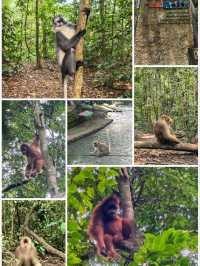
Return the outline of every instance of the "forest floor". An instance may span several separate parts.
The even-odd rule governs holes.
[[[59,80],[58,69],[56,65],[51,64],[47,65],[40,69],[36,69],[33,65],[29,64],[25,64],[18,73],[14,74],[11,76],[3,76],[3,85],[2,94],[3,98],[63,98],[63,93],[59,87]],[[117,98],[121,97],[132,89],[131,82],[123,81],[114,81],[111,89],[107,86],[101,85],[98,81],[96,77],[99,73],[93,68],[84,68],[84,83],[81,98]],[[69,82],[68,98],[73,98],[73,89],[72,82]]]
[[[64,266],[65,264],[62,259],[56,256],[51,255],[47,255],[49,256],[38,257],[43,266]],[[3,254],[3,258],[4,258],[2,265],[3,266],[16,266],[16,264],[15,255],[11,252],[8,251],[7,253]]]
[[[63,266],[65,265],[61,259],[57,257],[49,256],[47,258],[40,262],[42,262],[42,265],[47,266],[55,266],[53,265],[59,266]]]
[[[151,149],[153,150],[147,149],[135,149],[134,154],[134,161],[136,165],[152,165],[150,164],[157,165],[197,165],[198,163],[198,157],[192,153],[180,151],[173,151],[157,149]]]
[[[197,165],[198,163],[198,157],[193,153],[185,151],[170,150],[162,149],[151,149],[135,148],[134,151],[134,163],[137,165],[189,165]],[[143,134],[138,137],[138,135],[136,141],[151,141],[154,137],[154,135],[150,134]]]

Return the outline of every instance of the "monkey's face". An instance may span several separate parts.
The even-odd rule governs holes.
[[[166,115],[161,115],[161,119],[165,120],[168,125],[171,125],[173,122],[173,120],[170,116]]]
[[[31,242],[29,238],[25,237],[22,241],[24,245],[30,244]]]
[[[20,245],[26,247],[24,246],[32,245],[31,239],[28,237],[23,237],[20,242]]]
[[[113,220],[118,216],[120,211],[119,210],[119,206],[118,206],[113,202],[109,202],[108,204],[104,206],[104,211],[103,209],[104,216],[106,220]]]
[[[103,210],[104,218],[105,219],[108,221],[110,221],[115,219],[119,216],[120,212],[120,203],[119,198],[118,198],[114,196],[108,200],[103,206]]]
[[[59,31],[60,28],[64,26],[67,28],[71,29],[75,29],[76,27],[75,25],[70,22],[69,22],[65,20],[64,19],[62,16],[58,15],[59,16],[55,16],[53,19],[53,23],[54,29],[55,31]]]
[[[66,24],[66,22],[62,16],[58,15],[59,16],[55,16],[53,19],[53,24],[54,28],[60,27]]]
[[[20,148],[23,155],[28,155],[28,148],[26,144],[22,144]]]
[[[93,144],[93,145],[95,148],[99,146],[99,141],[95,141]]]

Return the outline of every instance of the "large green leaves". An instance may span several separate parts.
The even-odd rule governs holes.
[[[176,266],[180,265],[184,266],[185,265],[191,265],[188,257],[181,256],[181,251],[185,249],[194,249],[194,241],[197,248],[197,237],[191,234],[187,231],[180,230],[176,230],[171,228],[158,235],[149,234],[145,234],[145,240],[144,244],[140,249],[134,256],[134,263],[130,264],[133,266],[138,266],[144,263],[148,263],[149,266],[161,266],[176,265]]]

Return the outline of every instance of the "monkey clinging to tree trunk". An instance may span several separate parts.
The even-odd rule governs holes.
[[[64,80],[67,75],[71,76],[75,76],[74,75],[79,66],[83,65],[83,62],[77,62],[75,56],[75,51],[76,47],[80,40],[85,34],[86,33],[86,29],[84,29],[77,31],[77,25],[73,24],[70,22],[65,20],[62,16],[58,15],[53,18],[53,25],[56,36],[56,44],[57,52],[56,50],[57,56],[58,64],[60,68],[62,76],[62,82],[64,85]],[[87,25],[87,20],[90,13],[90,9],[86,8],[82,11],[87,15],[86,23]]]

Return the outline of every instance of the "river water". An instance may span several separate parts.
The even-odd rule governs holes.
[[[119,106],[122,112],[109,112],[106,116],[114,121],[103,129],[95,133],[81,139],[73,143],[68,144],[68,164],[72,165],[76,164],[83,165],[124,165],[132,163],[132,126],[133,122],[132,115],[132,109],[131,105]],[[92,143],[97,139],[106,143],[110,142],[111,146],[111,151],[109,156],[100,157],[91,156],[93,149]]]

